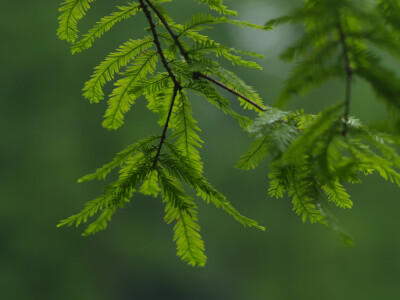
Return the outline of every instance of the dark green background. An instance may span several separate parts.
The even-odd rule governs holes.
[[[154,116],[145,111],[145,103],[141,98],[128,115],[126,125],[118,131],[108,132],[100,126],[106,103],[91,105],[81,97],[81,89],[96,64],[120,43],[131,37],[142,37],[144,21],[140,15],[116,27],[91,49],[83,54],[72,56],[66,43],[56,39],[58,1],[21,1],[3,1],[0,22],[0,84],[1,98],[0,121],[0,299],[212,299],[251,299],[398,299],[400,290],[399,188],[374,176],[365,179],[363,184],[349,187],[355,205],[351,211],[336,213],[342,225],[355,236],[356,245],[353,249],[343,245],[332,232],[318,225],[303,224],[291,210],[290,199],[277,200],[267,197],[267,161],[254,171],[248,172],[233,169],[234,164],[251,140],[234,122],[200,98],[192,97],[193,106],[205,143],[201,151],[205,164],[205,172],[211,182],[242,212],[267,226],[267,232],[245,229],[224,213],[199,201],[201,226],[209,260],[205,268],[189,268],[176,257],[171,227],[163,223],[163,207],[161,200],[137,195],[125,209],[118,212],[107,230],[89,238],[80,237],[82,229],[56,228],[58,221],[80,210],[84,202],[100,195],[102,183],[77,184],[75,180],[111,159],[113,155],[127,145],[149,134],[159,134],[161,129],[156,125]],[[291,66],[278,61],[278,52],[302,33],[299,27],[286,26],[270,32],[264,32],[220,26],[211,33],[215,38],[230,45],[265,54],[266,59],[259,61],[265,67],[263,72],[236,69],[244,79],[259,90],[266,104],[271,104]],[[225,3],[239,11],[241,19],[260,23],[284,13],[299,1],[251,0],[232,0]],[[366,121],[382,118],[385,113],[369,88],[361,82],[356,82],[351,112]],[[292,108],[305,107],[307,112],[316,112],[323,107],[342,99],[343,83],[336,82],[293,102]],[[166,7],[177,20],[185,20],[199,8],[193,1],[175,1]],[[112,7],[106,1],[97,1],[81,26],[83,32]],[[119,5],[125,1],[111,1]]]

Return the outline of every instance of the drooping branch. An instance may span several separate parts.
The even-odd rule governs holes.
[[[175,100],[178,92],[178,88],[175,86],[174,88],[170,106],[167,118],[160,141],[156,154],[153,161],[153,167],[154,169],[157,165],[158,159],[160,155],[162,147],[166,138],[166,134],[173,109]]]
[[[188,54],[183,45],[167,21],[156,7],[154,6],[150,0],[145,0],[146,2],[151,8],[157,16],[164,26],[178,47],[181,54],[185,59],[187,63],[192,62]],[[193,78],[197,79],[201,77],[215,84],[229,92],[241,98],[255,107],[262,111],[266,110],[247,97],[236,91],[230,88],[224,84],[200,72],[195,72]]]
[[[156,154],[154,158],[153,164],[153,168],[155,168],[157,164],[161,151],[163,145],[166,138],[166,133],[168,128],[174,105],[175,101],[178,91],[182,91],[182,87],[180,83],[177,79],[169,65],[167,61],[161,46],[155,26],[151,14],[143,0],[139,0],[142,7],[144,13],[149,23],[153,36],[154,42],[156,46],[163,65],[174,84],[174,88],[170,106],[167,118]]]
[[[341,23],[339,21],[338,26],[339,34],[340,38],[340,42],[342,47],[345,65],[346,79],[345,103],[344,122],[342,134],[344,136],[348,135],[347,134],[349,117],[350,112],[351,92],[351,82],[353,74],[353,71],[350,64],[350,61],[348,53],[348,48],[346,42],[346,37]]]

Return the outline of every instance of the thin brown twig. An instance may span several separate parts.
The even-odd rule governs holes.
[[[167,118],[163,131],[157,151],[153,161],[153,168],[155,168],[157,164],[161,151],[163,145],[166,138],[166,134],[173,109],[175,100],[178,92],[178,88],[175,86],[174,88],[170,106]]]
[[[168,64],[162,49],[161,46],[155,26],[155,23],[153,22],[151,14],[143,0],[139,0],[140,3],[142,7],[144,13],[148,21],[153,35],[153,39],[158,51],[159,55],[164,66],[164,67],[168,73],[169,76],[172,80],[174,84],[178,89],[182,89],[181,85],[176,78]]]
[[[139,0],[143,11],[148,21],[153,35],[153,39],[156,46],[163,65],[174,84],[174,88],[170,106],[167,118],[156,154],[153,161],[153,168],[157,167],[157,164],[164,142],[166,138],[166,134],[169,124],[173,109],[175,101],[178,91],[182,90],[182,86],[176,77],[173,73],[171,68],[169,66],[165,56],[163,52],[153,20],[150,12],[143,0]]]
[[[206,79],[212,82],[220,87],[241,98],[255,107],[262,111],[266,111],[265,108],[262,107],[250,99],[234,90],[230,88],[224,84],[208,76],[201,73],[199,73],[198,76]]]
[[[173,39],[175,43],[178,47],[182,56],[184,57],[187,62],[191,61],[187,51],[186,51],[184,47],[180,41],[178,36],[175,33],[164,17],[160,12],[154,5],[150,0],[145,0],[146,2],[154,12],[162,23]]]
[[[188,64],[191,60],[187,52],[178,37],[170,26],[167,21],[150,0],[145,0],[146,2],[154,12],[162,23],[173,39],[175,43],[178,47],[182,56],[184,57]],[[236,91],[230,88],[224,84],[200,72],[193,73],[193,79],[197,79],[201,77],[219,86],[229,92],[241,98],[257,108],[262,111],[265,111],[265,109],[247,97]]]

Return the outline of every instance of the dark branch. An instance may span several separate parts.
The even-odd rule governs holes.
[[[157,9],[151,2],[150,0],[145,0],[146,2],[151,8],[157,16],[169,33],[178,47],[182,56],[184,57],[187,63],[192,62],[190,58],[182,43],[180,42],[179,37],[175,34],[173,30],[169,25],[167,21]],[[221,83],[217,81],[206,75],[199,72],[193,73],[193,79],[197,79],[201,77],[210,81],[244,100],[257,108],[262,111],[266,110],[245,96]]]
[[[157,16],[162,23],[173,39],[175,43],[178,47],[182,56],[183,56],[188,63],[190,62],[190,59],[188,54],[184,47],[180,41],[179,38],[174,32],[170,26],[167,21],[160,12],[153,4],[150,0],[145,0],[146,2],[151,8]]]
[[[175,86],[174,88],[170,106],[167,118],[163,131],[160,141],[160,143],[158,147],[157,152],[154,158],[153,164],[153,168],[155,168],[157,165],[158,159],[160,155],[162,147],[166,138],[166,134],[173,109],[175,100],[178,92],[179,88]]]
[[[199,73],[198,76],[206,79],[212,82],[222,88],[236,95],[244,100],[257,108],[262,111],[265,111],[265,109],[250,99],[232,89],[220,82],[208,76],[201,73]]]
[[[349,116],[350,112],[351,92],[351,83],[353,72],[353,71],[350,65],[350,61],[348,53],[348,50],[346,42],[346,37],[342,26],[340,21],[338,25],[340,40],[342,47],[345,64],[346,78],[345,106],[344,121],[344,125],[342,133],[343,137],[347,135]]]
[[[166,138],[166,134],[169,124],[173,109],[175,101],[178,91],[182,91],[182,86],[173,73],[171,68],[169,66],[165,56],[162,49],[155,26],[154,22],[153,22],[151,14],[143,0],[139,0],[144,13],[148,21],[153,35],[154,43],[155,43],[160,57],[164,67],[168,73],[169,77],[170,77],[174,84],[174,88],[170,106],[167,118],[160,141],[153,163],[153,168],[155,168],[157,164],[161,151],[163,145]]]
[[[145,14],[150,26],[153,36],[154,42],[157,48],[160,57],[164,67],[168,73],[169,76],[173,82],[176,88],[180,90],[183,88],[176,78],[168,64],[168,63],[162,50],[161,46],[155,26],[154,22],[153,22],[151,14],[143,0],[139,0],[143,10],[144,14]]]

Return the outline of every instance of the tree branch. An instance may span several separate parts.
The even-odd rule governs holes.
[[[148,21],[153,35],[154,43],[155,43],[160,57],[164,67],[168,73],[169,76],[172,80],[176,88],[180,90],[183,88],[176,78],[168,64],[168,63],[162,50],[161,46],[155,26],[154,22],[153,22],[151,14],[143,0],[139,0],[140,3],[142,7],[144,13]],[[148,2],[147,0],[145,1]]]
[[[153,168],[155,168],[157,164],[161,151],[163,145],[166,138],[166,134],[171,116],[172,114],[174,104],[179,88],[178,89],[175,85],[173,93],[169,110],[167,118],[163,131],[160,141],[160,143],[158,147],[157,152],[154,158],[153,164]]]
[[[183,56],[188,64],[191,60],[188,54],[183,45],[180,41],[178,37],[173,30],[169,25],[167,21],[152,3],[150,0],[145,0],[146,2],[151,8],[157,16],[171,36],[178,47],[182,56]],[[227,91],[241,98],[257,108],[262,111],[266,110],[245,96],[210,77],[200,72],[194,72],[192,78],[197,79],[201,77],[221,87]]]
[[[348,50],[346,42],[346,37],[342,26],[340,22],[339,22],[338,26],[340,39],[340,42],[342,46],[344,59],[345,60],[346,82],[345,103],[344,124],[343,128],[342,135],[345,136],[347,135],[349,116],[350,112],[351,92],[351,83],[353,72],[353,71],[350,65],[350,60],[348,54]]]
[[[191,60],[188,54],[184,47],[180,41],[179,38],[174,32],[170,26],[167,21],[160,12],[153,4],[150,0],[145,0],[146,2],[154,12],[162,23],[173,39],[175,43],[178,47],[182,56],[183,56],[189,64]]]
[[[170,106],[167,118],[160,141],[153,163],[153,168],[155,168],[157,164],[161,151],[163,145],[166,138],[166,133],[168,128],[174,105],[175,101],[178,91],[182,91],[182,86],[173,73],[171,68],[169,66],[165,56],[162,49],[155,26],[154,22],[153,22],[151,14],[143,0],[139,0],[144,13],[148,21],[153,35],[154,43],[155,43],[160,57],[164,67],[168,73],[169,77],[170,77],[174,84],[174,88]]]
[[[200,73],[198,74],[196,74],[200,77],[208,80],[211,82],[212,82],[220,87],[241,98],[255,107],[262,111],[265,111],[265,109],[250,99],[234,90],[230,88],[224,84],[204,74]]]

